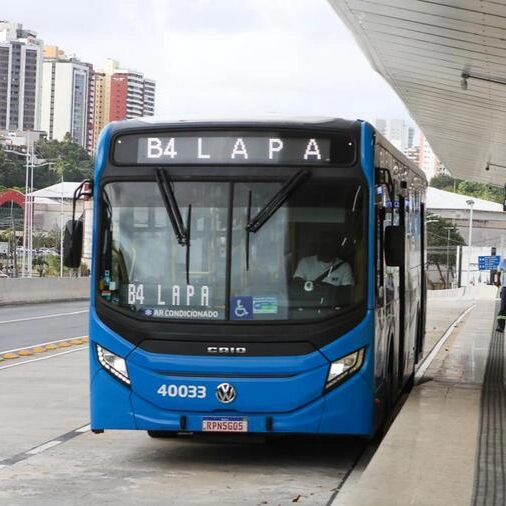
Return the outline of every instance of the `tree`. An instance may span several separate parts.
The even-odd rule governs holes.
[[[69,182],[79,182],[92,176],[93,162],[91,158],[83,147],[73,142],[68,132],[62,142],[54,140],[42,140],[36,143],[36,151],[39,157],[54,162],[49,171],[51,174],[53,181],[47,185],[54,184],[63,180]]]
[[[461,181],[457,186],[457,193],[495,202],[502,203],[504,198],[504,189],[500,187],[492,185],[482,183],[467,181]]]
[[[46,239],[46,243],[45,246],[49,248],[59,248],[60,246],[61,236],[62,232],[61,228],[57,225],[54,225],[48,232]]]
[[[446,191],[455,192],[456,187],[461,180],[455,179],[453,177],[443,174],[441,174],[432,178],[429,183],[430,186],[436,188]]]
[[[26,162],[25,158],[20,158],[19,155],[7,153],[6,154],[5,147],[0,146],[0,191],[4,191],[5,189],[12,188],[24,193],[26,180]]]
[[[482,199],[503,204],[502,203],[504,198],[504,189],[498,186],[472,181],[459,180],[446,175],[439,175],[434,177],[430,181],[430,186],[432,187],[451,192]]]
[[[84,148],[71,140],[68,134],[62,142],[55,140],[48,141],[44,139],[35,143],[34,151],[35,155],[33,181],[35,190],[43,188],[58,183],[62,180],[69,182],[79,182],[91,176],[92,172],[93,161]],[[9,188],[14,188],[24,193],[26,184],[26,156],[6,152],[4,147],[0,145],[0,191]],[[37,166],[40,160],[52,162],[52,165]]]
[[[39,256],[34,257],[32,261],[32,267],[35,268],[39,275],[39,277],[43,277],[47,274],[49,269],[49,265],[47,261],[46,261],[44,257],[39,255]]]

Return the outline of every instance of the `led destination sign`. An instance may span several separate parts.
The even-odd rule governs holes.
[[[309,164],[326,165],[332,163],[352,163],[355,156],[354,144],[348,136],[326,137],[308,135],[303,137],[275,135],[269,136],[245,134],[237,135],[219,135],[200,132],[194,135],[186,133],[156,135],[150,134],[121,136],[116,141],[113,155],[115,163],[151,165],[182,164]]]

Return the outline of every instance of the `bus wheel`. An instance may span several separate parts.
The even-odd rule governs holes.
[[[413,368],[409,377],[404,386],[403,391],[405,393],[409,393],[413,388],[415,384],[416,363],[417,363],[420,350],[421,346],[421,316],[419,310],[417,313],[416,331],[415,344],[415,349],[413,363]]]
[[[178,433],[173,431],[153,430],[147,430],[148,435],[152,438],[174,438],[178,436]]]

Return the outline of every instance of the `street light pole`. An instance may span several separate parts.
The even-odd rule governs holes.
[[[449,260],[449,249],[450,237],[450,233],[453,228],[454,227],[444,227],[447,231],[447,241],[446,262],[447,269],[446,276],[446,288],[450,287],[449,286],[449,273],[450,269]]]
[[[467,285],[470,285],[471,273],[471,269],[472,247],[472,239],[473,217],[473,207],[475,203],[471,198],[465,202],[470,207],[469,220],[469,224],[468,247],[469,248],[468,255],[468,276]]]
[[[22,278],[26,277],[27,267],[27,252],[28,244],[27,246],[28,227],[29,215],[31,214],[30,210],[29,191],[29,184],[30,176],[29,178],[30,168],[30,156],[28,152],[28,147],[27,148],[27,152],[24,154],[26,163],[25,176],[25,206],[24,213],[23,244],[22,267]]]
[[[34,166],[34,151],[32,145],[32,150],[30,158],[30,189],[29,193],[30,197],[30,210],[29,219],[28,242],[28,271],[29,275],[28,277],[32,278],[33,254],[33,229],[34,207],[34,198],[33,194],[34,188],[33,184]]]
[[[63,221],[63,183],[64,183],[63,179],[63,175],[62,174],[61,180],[61,184],[60,205],[60,278],[64,277],[63,276]]]
[[[22,277],[26,277],[28,268],[27,263],[28,237],[30,235],[29,231],[31,230],[30,226],[30,222],[32,214],[32,202],[30,194],[30,182],[33,181],[33,172],[30,176],[33,163],[33,149],[31,154],[30,151],[30,146],[27,146],[26,152],[19,151],[12,149],[6,149],[4,153],[11,153],[25,157],[26,166],[25,173],[25,203],[23,223],[23,244],[22,267]],[[31,268],[30,273],[31,275]]]
[[[46,161],[43,163],[35,165],[34,161],[35,157],[33,145],[27,147],[26,152],[22,152],[11,149],[4,151],[7,153],[13,153],[17,155],[24,156],[26,161],[25,180],[25,205],[23,225],[23,245],[22,268],[22,277],[32,277],[33,247],[33,226],[34,204],[33,186],[34,168],[38,168],[47,165],[51,165],[55,162],[50,162]]]

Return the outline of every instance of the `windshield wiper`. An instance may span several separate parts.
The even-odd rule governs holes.
[[[189,242],[189,236],[188,231],[184,225],[180,210],[170,181],[166,173],[161,169],[155,169],[154,171],[157,182],[166,210],[170,220],[178,243],[183,246],[187,246]]]
[[[104,191],[102,195],[105,211],[105,221],[103,242],[102,251],[103,255],[102,260],[102,276],[106,270],[111,270],[112,260],[112,239],[113,241],[112,232],[112,206],[108,194]]]
[[[249,271],[249,266],[250,244],[250,232],[246,226],[246,239],[245,243],[246,255],[245,261],[246,259],[246,270]],[[250,190],[248,194],[248,199],[247,214],[246,219],[248,224],[250,223],[251,213],[252,192]]]
[[[190,246],[191,224],[191,220],[192,206],[190,203],[188,206],[187,217],[186,240],[186,256],[185,261],[186,275],[186,279],[188,286],[190,283],[189,271],[190,265]]]
[[[259,212],[250,220],[248,222],[245,228],[247,232],[251,232],[256,233],[284,203],[295,189],[296,189],[309,174],[309,171],[301,169],[287,180],[283,186]]]
[[[165,207],[173,228],[178,244],[186,247],[186,283],[190,284],[189,272],[190,262],[190,238],[191,216],[192,207],[189,203],[187,215],[187,226],[184,225],[180,210],[170,181],[166,173],[161,169],[154,169],[155,176]]]

